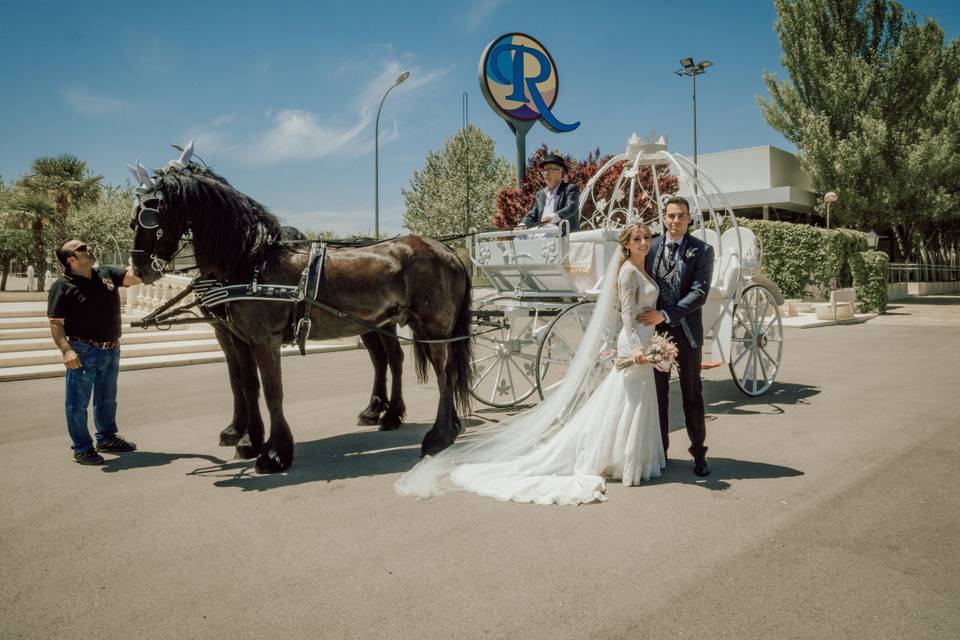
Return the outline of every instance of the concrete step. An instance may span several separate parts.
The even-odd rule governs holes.
[[[126,356],[133,357],[201,352],[219,350],[219,345],[213,337],[193,340],[167,340],[156,343],[124,344],[121,350],[121,358]],[[62,364],[62,354],[56,347],[34,351],[25,351],[0,353],[0,368],[45,364]]]
[[[8,340],[17,340],[31,338],[43,338],[50,339],[50,335],[49,324],[45,322],[42,326],[14,328],[12,329],[0,329],[0,350],[2,350],[3,343]],[[148,333],[161,333],[154,329],[131,328],[127,322],[122,327],[122,333],[125,339],[130,336]],[[211,325],[201,324],[194,325],[177,325],[162,333],[168,334],[173,333],[179,334],[184,331],[192,329],[197,329]]]
[[[0,305],[0,318],[21,317],[25,318],[32,317],[46,317],[46,313],[47,307],[46,302],[5,302]]]
[[[48,297],[48,292],[4,291],[0,293],[0,304],[4,304],[12,302],[41,302],[45,304]]]
[[[16,316],[0,317],[0,341],[8,329],[37,329],[42,328],[48,332],[49,324],[45,311],[40,316]],[[132,316],[124,315],[120,318],[124,334],[133,331],[142,331],[143,329],[130,328],[130,321],[142,319],[143,315]]]
[[[120,363],[120,371],[172,366],[179,366],[224,361],[222,350],[212,351],[146,356],[134,356],[122,355]],[[57,364],[39,364],[4,368],[0,368],[0,382],[64,376],[65,369],[61,362]],[[357,349],[360,342],[355,338],[324,342],[312,341],[307,343],[306,350],[308,355],[326,352]],[[296,346],[283,348],[282,356],[300,355]]]
[[[124,346],[137,344],[208,339],[214,339],[214,331],[208,326],[201,326],[186,330],[180,330],[173,333],[156,331],[144,331],[128,333],[124,331],[122,342]],[[20,338],[14,338],[0,339],[0,353],[29,352],[49,350],[53,344],[49,331],[45,331],[42,336],[32,336]]]

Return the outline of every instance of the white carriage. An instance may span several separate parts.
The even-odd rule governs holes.
[[[478,302],[473,311],[477,331],[485,331],[475,339],[473,397],[489,406],[510,407],[536,394],[542,399],[562,381],[592,314],[606,264],[618,250],[617,235],[631,221],[647,222],[655,233],[662,229],[662,204],[669,195],[659,193],[659,178],[668,172],[679,180],[679,193],[690,201],[693,223],[691,233],[713,246],[715,262],[709,296],[702,310],[705,330],[705,367],[727,363],[736,387],[749,396],[763,395],[775,381],[782,357],[783,335],[779,307],[783,300],[775,285],[759,272],[761,248],[753,232],[737,225],[736,218],[716,185],[686,158],[668,151],[664,143],[642,143],[634,134],[628,142],[626,151],[605,163],[584,187],[579,206],[596,211],[583,225],[595,227],[568,234],[565,227],[476,234],[470,247],[470,259],[494,287],[495,294]],[[612,368],[618,327],[611,326],[593,374],[595,384]],[[612,171],[620,171],[608,199],[599,197],[598,185],[610,183],[602,178]]]

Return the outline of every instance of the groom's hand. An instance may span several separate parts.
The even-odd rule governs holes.
[[[642,324],[648,326],[654,326],[666,321],[666,318],[662,311],[650,309],[642,312],[636,316],[637,321]]]

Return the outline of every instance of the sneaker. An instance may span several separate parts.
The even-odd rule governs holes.
[[[74,461],[83,465],[100,465],[104,464],[104,458],[93,449],[89,449],[82,452],[74,452]]]
[[[113,435],[110,439],[96,444],[96,450],[102,452],[128,452],[136,450],[136,444],[126,440],[119,435]]]

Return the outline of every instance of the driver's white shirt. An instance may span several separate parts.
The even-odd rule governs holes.
[[[556,222],[559,218],[554,212],[559,196],[559,190],[560,184],[558,183],[557,187],[551,191],[546,188],[544,190],[545,194],[546,194],[543,212],[541,218],[541,222]]]

